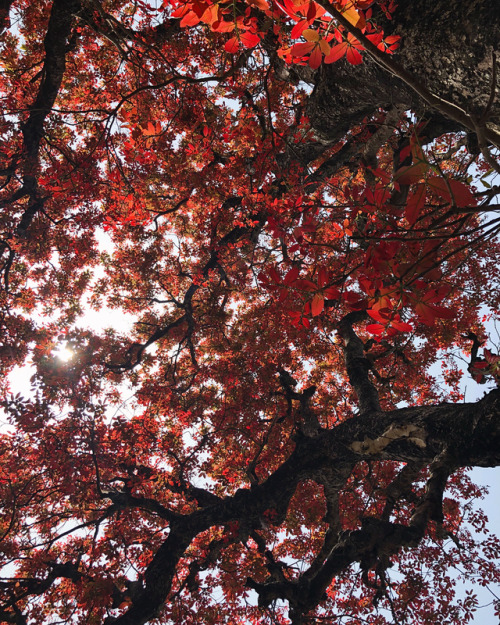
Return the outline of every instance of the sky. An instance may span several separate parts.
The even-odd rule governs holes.
[[[489,492],[483,500],[474,502],[474,506],[484,510],[489,520],[489,528],[492,533],[500,537],[500,520],[499,516],[500,508],[500,468],[473,468],[470,473],[473,480],[476,484],[488,487]],[[471,622],[475,625],[498,625],[498,619],[494,613],[492,602],[494,598],[500,599],[500,587],[483,588],[475,584],[473,588],[477,595],[479,602],[479,606],[484,606],[476,612],[475,619]],[[463,587],[464,590],[470,588],[470,584],[465,583]]]
[[[488,518],[488,527],[490,532],[500,537],[500,467],[490,468],[475,467],[468,471],[474,483],[480,486],[487,487],[487,491],[482,500],[473,501],[473,508],[483,510]],[[470,622],[474,625],[498,625],[498,619],[495,615],[492,603],[494,598],[500,599],[500,587],[484,588],[466,581],[462,586],[461,596],[465,596],[465,591],[472,588],[477,595],[479,608],[475,614],[475,618]],[[481,385],[475,382],[469,375],[465,374],[462,379],[460,386],[466,402],[475,402],[482,398],[493,386],[489,385]],[[487,323],[486,326],[491,344],[496,345],[493,350],[497,352],[500,338],[497,327],[492,323]],[[441,366],[438,361],[429,371],[439,379]],[[457,362],[463,372],[466,366],[465,362]],[[477,537],[484,540],[484,535]],[[483,313],[489,313],[486,309]]]

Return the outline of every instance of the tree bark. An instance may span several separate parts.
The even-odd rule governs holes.
[[[401,35],[401,45],[393,56],[394,60],[415,78],[421,84],[437,96],[458,106],[471,116],[481,118],[487,109],[492,90],[498,90],[498,71],[493,86],[493,53],[500,45],[500,13],[494,1],[482,0],[473,3],[441,0],[404,0],[399,3],[390,22],[381,14],[376,15],[376,21],[382,25],[386,35]],[[429,106],[418,93],[398,77],[393,75],[365,52],[362,65],[352,66],[345,59],[330,65],[322,65],[312,78],[308,70],[300,70],[301,76],[314,86],[308,103],[307,113],[321,143],[332,144],[338,141],[354,126],[371,117],[379,110],[399,106],[427,119],[426,135],[432,138],[447,132],[466,130],[462,125]],[[500,128],[500,103],[495,96],[487,113],[487,126],[498,132]]]

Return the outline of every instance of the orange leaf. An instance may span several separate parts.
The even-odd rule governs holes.
[[[256,7],[263,11],[265,11],[269,9],[269,5],[266,0],[247,0],[247,3]]]
[[[234,31],[235,27],[235,26],[234,22],[226,21],[222,19],[219,19],[219,20],[215,22],[211,25],[211,29],[215,32],[230,32]]]
[[[320,37],[319,33],[316,30],[308,28],[303,31],[302,35],[306,41],[313,42],[315,42],[319,41]]]
[[[321,51],[325,56],[329,54],[331,49],[330,44],[329,46],[328,42],[323,39],[321,39],[318,44]]]
[[[187,26],[193,26],[199,23],[201,19],[197,14],[192,11],[189,11],[182,19],[180,23],[181,28],[182,27]]]
[[[130,606],[132,603],[131,599],[127,598],[123,600],[118,607],[120,609],[124,609]]]
[[[343,17],[349,21],[352,25],[358,28],[363,29],[366,23],[364,17],[357,12],[354,7],[352,2],[349,2],[346,7],[346,8],[342,13]]]
[[[201,16],[201,21],[211,25],[219,20],[219,4],[214,4],[209,6],[208,6]]]

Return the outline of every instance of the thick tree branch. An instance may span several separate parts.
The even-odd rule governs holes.
[[[22,129],[26,151],[31,167],[33,167],[44,131],[44,123],[47,116],[51,111],[61,86],[66,65],[67,44],[76,15],[80,8],[81,4],[78,0],[54,0],[52,7],[46,35],[44,40],[45,58],[42,73],[42,78],[37,96],[30,109],[29,117]]]
[[[353,324],[364,320],[368,317],[365,311],[355,311],[345,316],[340,322],[338,326],[339,333],[344,342],[344,350],[347,373],[351,384],[357,394],[361,413],[376,411],[381,411],[378,393],[375,387],[369,379],[368,373],[372,365],[366,357],[363,343],[356,334],[353,329]]]
[[[130,608],[120,617],[107,619],[107,624],[126,625],[142,625],[156,616],[169,595],[178,562],[195,536],[211,527],[235,521],[242,524],[248,532],[260,528],[266,512],[273,511],[276,524],[281,524],[297,486],[302,480],[310,479],[329,484],[326,493],[329,509],[326,519],[332,522],[332,533],[325,538],[326,548],[318,561],[294,583],[283,579],[262,584],[250,580],[249,585],[259,592],[261,605],[265,605],[278,598],[289,599],[296,624],[301,623],[302,615],[317,605],[333,577],[357,561],[365,569],[386,566],[389,558],[402,547],[416,545],[424,536],[429,518],[440,519],[440,505],[446,479],[452,470],[465,466],[500,466],[500,390],[493,390],[476,404],[447,404],[407,408],[388,412],[366,411],[313,438],[297,436],[294,450],[286,461],[262,483],[249,489],[240,489],[233,495],[221,500],[206,501],[204,507],[184,516],[167,515],[170,525],[169,534],[145,571],[144,584],[136,589]],[[361,527],[355,531],[338,533],[336,494],[346,483],[356,463],[363,459],[418,463],[431,463],[427,493],[417,507],[410,525],[395,524],[383,519],[371,518],[363,520]],[[142,507],[158,513],[158,509],[142,499],[123,497],[119,502],[120,507]],[[411,470],[398,480],[405,482],[416,474]],[[392,497],[403,487],[393,486]]]
[[[382,565],[403,546],[416,546],[424,535],[428,520],[440,517],[440,504],[446,479],[452,470],[465,466],[500,466],[500,391],[494,389],[477,404],[447,404],[400,409],[391,412],[367,411],[314,438],[299,435],[293,453],[266,481],[249,489],[239,489],[234,495],[172,523],[169,536],[147,569],[145,589],[140,599],[123,616],[109,622],[118,625],[141,625],[154,616],[167,598],[177,562],[195,535],[213,526],[237,520],[247,528],[259,529],[264,512],[272,510],[276,513],[276,523],[280,523],[299,482],[305,479],[324,481],[326,475],[333,490],[327,495],[334,507],[333,491],[343,487],[356,463],[361,459],[384,460],[422,464],[431,462],[431,473],[426,495],[416,509],[413,521],[408,525],[395,524],[383,519],[366,518],[359,530],[342,533],[335,541],[333,536],[327,537],[329,554],[324,562],[317,562],[296,582],[282,581],[263,584],[250,580],[248,585],[259,592],[261,606],[280,598],[290,600],[296,615],[296,623],[300,623],[300,616],[318,603],[333,577],[356,561],[366,568],[375,567],[382,557]],[[399,481],[405,481],[417,474],[410,468]],[[394,495],[403,485],[393,486]]]
[[[14,0],[0,0],[0,34],[4,32],[9,26],[10,21],[9,18],[9,12]]]
[[[28,206],[22,215],[16,230],[16,236],[25,237],[34,218],[42,209],[45,201],[38,190],[37,172],[40,143],[44,133],[46,119],[52,109],[62,84],[66,65],[66,55],[68,51],[68,42],[76,15],[81,5],[79,0],[55,0],[52,6],[47,31],[44,41],[45,57],[42,70],[42,77],[36,98],[29,108],[29,115],[27,120],[22,126],[24,158],[25,157],[22,188],[10,198],[10,202],[14,201],[16,197],[29,197]],[[0,243],[0,256],[4,253],[8,246]],[[5,263],[2,269],[6,269]]]

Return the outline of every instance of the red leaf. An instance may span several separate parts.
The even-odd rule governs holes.
[[[427,325],[433,325],[436,317],[448,319],[456,318],[457,312],[455,309],[451,309],[421,301],[416,304],[415,309],[417,313]]]
[[[237,38],[238,37],[232,37],[225,43],[224,48],[227,52],[233,54],[237,52],[239,48],[239,42]]]
[[[311,290],[315,291],[318,288],[316,284],[309,280],[305,279],[300,279],[295,282],[294,286],[302,290],[311,291]]]
[[[493,354],[489,349],[485,348],[483,352],[485,358],[488,363],[494,365],[499,362],[500,362],[500,356],[497,354]]]
[[[173,11],[171,15],[172,17],[177,18],[181,17],[191,10],[191,4],[184,4],[186,5],[182,5]]]
[[[428,178],[428,183],[429,187],[443,199],[447,202],[452,202],[452,196],[449,189],[447,184],[443,177],[436,176],[432,176]]]
[[[344,291],[342,294],[342,299],[347,302],[351,309],[356,310],[361,310],[367,308],[367,299],[362,297],[358,294],[350,291]]]
[[[457,180],[452,179],[448,181],[451,188],[455,202],[456,206],[460,208],[471,206],[474,206],[478,203],[472,192],[469,186],[462,182]]]
[[[318,293],[318,294],[314,295],[314,296],[311,302],[311,313],[314,317],[318,315],[323,311],[324,307],[324,299],[322,295]]]
[[[319,288],[322,288],[327,284],[328,280],[328,271],[324,268],[326,267],[320,267],[318,271],[318,284]]]
[[[416,312],[423,322],[427,325],[433,325],[435,320],[435,316],[431,307],[423,302],[418,302],[415,307]]]
[[[384,322],[388,321],[380,314],[379,310],[371,308],[366,311],[370,317],[371,317],[377,321]]]
[[[265,286],[268,286],[269,284],[269,280],[267,276],[262,272],[260,272],[257,277],[258,277],[259,282]]]
[[[436,317],[448,319],[452,319],[456,317],[457,316],[457,312],[455,309],[451,309],[440,306],[434,305],[432,307],[434,313]]]
[[[339,299],[340,297],[340,292],[338,288],[334,287],[329,287],[324,290],[324,294],[327,299]]]
[[[296,39],[300,37],[302,33],[308,26],[308,22],[306,20],[302,20],[298,22],[297,22],[293,28],[292,27],[291,36],[292,39]]]
[[[395,175],[395,180],[399,183],[405,185],[409,185],[421,181],[424,177],[429,168],[428,164],[424,162],[419,162],[412,165],[403,167],[398,170]]]
[[[447,202],[453,202],[457,207],[461,208],[469,206],[475,206],[477,202],[469,187],[465,184],[457,180],[451,179],[445,180],[443,177],[433,176],[428,179],[429,187]]]
[[[246,31],[240,33],[240,40],[246,48],[252,48],[259,44],[261,40],[259,36],[255,34]]]
[[[196,25],[200,22],[201,18],[197,14],[192,11],[189,11],[182,19],[180,23],[181,28],[182,27],[187,26],[192,26]]]
[[[281,282],[281,278],[278,272],[275,267],[270,267],[268,271],[268,272],[270,276],[274,282],[279,283]]]
[[[322,59],[322,53],[319,47],[320,46],[316,46],[311,53],[308,63],[309,65],[312,69],[316,69],[321,65]]]
[[[366,330],[371,333],[379,335],[383,333],[385,331],[385,327],[383,325],[379,324],[370,324],[366,326]]]
[[[289,285],[296,280],[299,274],[299,270],[298,267],[294,266],[293,268],[289,270],[284,279],[284,283],[285,285]]]
[[[325,64],[329,64],[334,62],[338,60],[344,56],[349,46],[348,46],[347,42],[343,42],[342,44],[336,45],[332,47],[330,53],[325,57],[324,62]]]
[[[306,42],[294,44],[291,49],[291,55],[294,57],[299,57],[303,56],[311,51],[315,46],[315,42]]]
[[[405,217],[410,225],[414,225],[418,218],[425,204],[426,194],[426,187],[425,183],[419,183],[409,197],[405,209]]]
[[[316,7],[318,7],[318,5],[314,2],[310,2],[307,12],[306,18],[308,23],[311,23],[316,17],[317,16],[316,11]]]
[[[391,322],[391,326],[393,327],[400,332],[410,332],[414,329],[412,327],[409,323],[393,320]]]
[[[360,53],[353,47],[349,46],[347,50],[346,57],[348,62],[353,65],[357,65],[362,63],[362,57]]]

